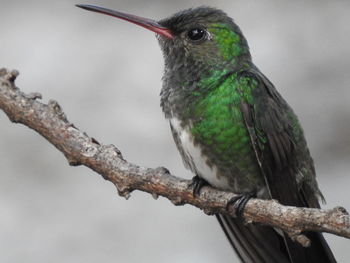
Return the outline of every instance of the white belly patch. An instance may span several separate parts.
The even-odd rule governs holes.
[[[193,138],[190,132],[188,127],[182,127],[179,119],[175,118],[171,118],[170,121],[171,125],[178,135],[181,146],[186,157],[183,156],[183,158],[191,159],[194,169],[198,176],[202,178],[215,187],[224,190],[228,188],[228,183],[227,179],[222,176],[217,176],[218,170],[217,172],[217,167],[213,166],[212,167],[207,164],[207,157],[202,154],[202,151],[199,145],[194,145]]]

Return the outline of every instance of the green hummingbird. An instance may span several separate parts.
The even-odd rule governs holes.
[[[185,10],[158,21],[90,5],[78,5],[78,7],[123,19],[155,32],[164,56],[165,66],[161,96],[161,106],[166,117],[169,121],[174,140],[181,155],[185,166],[194,173],[194,192],[198,193],[204,182],[218,189],[241,194],[242,198],[236,202],[241,210],[250,196],[266,199],[276,199],[284,205],[320,208],[319,200],[324,200],[316,182],[314,165],[305,140],[302,128],[295,113],[270,82],[253,63],[247,42],[240,29],[228,15],[220,10],[208,7],[201,7]],[[323,263],[336,261],[322,234],[312,232],[304,233],[311,241],[311,245],[306,248],[294,242],[279,230],[268,226],[245,224],[240,217],[235,218],[218,214],[217,218],[229,240],[242,262],[251,263]]]

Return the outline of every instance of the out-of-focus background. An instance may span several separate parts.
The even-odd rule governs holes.
[[[21,125],[12,124],[4,114],[0,111],[0,262],[105,262],[182,262],[238,262],[215,219],[190,206],[176,207],[162,197],[156,201],[148,194],[134,192],[128,201],[118,197],[115,187],[87,168],[82,167],[70,168],[63,155],[36,133]],[[39,1],[1,0],[0,19],[0,66],[21,71],[16,84],[25,92],[41,92],[46,103],[49,99],[57,99],[72,123],[104,144],[114,143],[128,161],[149,167],[165,166],[176,175],[190,178],[191,174],[184,169],[171,137],[168,125],[159,106],[159,96],[163,63],[162,56],[153,33],[120,20],[75,8],[76,1]],[[228,1],[221,0],[209,1],[184,0],[174,1],[120,1],[104,0],[86,2],[157,19],[165,17],[181,9],[203,5],[214,6],[225,10],[240,26],[248,40],[255,63],[271,80],[299,115],[317,168],[319,184],[328,202],[325,207],[344,206],[350,210],[349,186],[350,126],[350,15],[350,1],[279,1],[275,0],[249,1],[244,0]],[[327,235],[330,244],[339,262],[349,262],[349,240]]]

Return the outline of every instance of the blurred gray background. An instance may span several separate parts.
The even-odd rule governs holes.
[[[233,252],[220,229],[215,219],[190,206],[176,207],[162,197],[156,201],[148,194],[134,192],[128,201],[118,197],[115,187],[85,167],[69,167],[63,155],[36,133],[21,125],[12,124],[4,114],[0,111],[0,262],[128,262],[237,262]],[[114,143],[129,161],[149,167],[165,166],[176,175],[190,178],[191,174],[184,169],[171,137],[170,131],[159,106],[159,96],[163,63],[162,56],[153,33],[119,20],[89,12],[73,7],[79,2],[67,0],[55,1],[37,1],[1,0],[0,19],[0,66],[21,71],[16,84],[25,92],[41,92],[46,103],[49,99],[57,99],[72,123],[102,143]],[[240,26],[249,42],[255,63],[271,80],[299,115],[317,168],[319,184],[328,202],[326,207],[341,205],[350,210],[349,188],[350,122],[350,91],[349,87],[350,61],[350,1],[279,1],[275,0],[157,1],[112,1],[105,0],[86,2],[157,19],[165,17],[181,9],[205,4],[224,9]],[[349,262],[350,241],[339,237],[326,235],[339,262]]]

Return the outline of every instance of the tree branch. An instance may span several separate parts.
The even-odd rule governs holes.
[[[160,167],[155,169],[142,167],[128,162],[122,156],[121,152],[113,145],[104,145],[99,143],[93,138],[82,132],[69,122],[58,103],[52,99],[46,104],[37,101],[42,98],[39,93],[24,94],[15,86],[14,81],[18,74],[17,70],[10,72],[5,69],[0,69],[0,107],[7,115],[12,122],[23,124],[39,133],[64,154],[70,165],[85,165],[98,173],[117,187],[119,195],[128,198],[133,190],[140,190],[152,194],[156,199],[159,195],[168,199],[175,205],[191,204],[201,209],[207,214],[221,213],[233,216],[235,211],[233,207],[227,207],[227,202],[236,195],[229,192],[219,191],[210,187],[203,187],[199,196],[193,196],[190,185],[191,181],[172,176],[166,168]],[[317,231],[326,232],[345,237],[350,239],[350,224],[349,215],[343,207],[337,207],[329,210],[284,206],[273,200],[250,199],[244,209],[243,216],[247,223],[259,223],[280,228],[295,240],[305,246],[310,245],[310,241],[301,233],[305,231]]]

